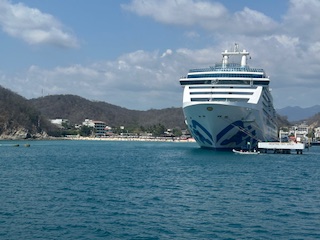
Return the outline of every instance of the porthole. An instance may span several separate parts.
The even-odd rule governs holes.
[[[208,112],[209,111],[212,111],[214,109],[211,107],[207,107]]]

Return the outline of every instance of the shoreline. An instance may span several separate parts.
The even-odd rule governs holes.
[[[196,141],[192,138],[186,139],[173,138],[157,137],[149,138],[151,137],[123,137],[120,136],[116,137],[66,137],[62,139],[69,140],[81,140],[100,141],[133,141],[152,142],[194,142]]]
[[[181,143],[188,142],[197,142],[192,138],[185,139],[175,138],[155,137],[130,137],[126,136],[106,137],[90,137],[72,136],[69,136],[65,137],[55,137],[35,138],[30,138],[26,139],[20,138],[22,139],[16,138],[0,138],[0,142],[3,141],[40,141],[63,140],[72,140],[81,141],[85,140],[90,141],[131,141],[152,142],[183,142]]]

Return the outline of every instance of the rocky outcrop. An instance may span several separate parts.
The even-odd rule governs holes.
[[[0,86],[0,139],[15,139],[46,138],[48,132],[52,131],[53,127],[51,123],[44,117],[41,114],[28,100],[17,94],[8,89],[6,89]]]
[[[5,140],[13,140],[30,139],[46,139],[49,137],[47,133],[46,132],[36,133],[30,133],[30,131],[24,128],[20,128],[16,129],[7,129],[2,132],[0,136],[0,139]]]

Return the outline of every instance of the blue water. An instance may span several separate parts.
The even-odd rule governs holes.
[[[25,142],[6,142],[0,142],[0,239],[320,239],[320,147],[313,147],[302,155],[237,155],[227,152],[218,152],[201,149],[194,143],[126,142],[92,141],[32,141],[30,147],[24,147]],[[12,147],[18,143],[21,147]]]

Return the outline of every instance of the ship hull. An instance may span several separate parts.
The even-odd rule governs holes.
[[[276,139],[274,129],[268,127],[264,120],[262,112],[258,105],[246,104],[241,106],[230,103],[191,103],[183,107],[186,123],[188,125],[189,131],[200,147],[216,149],[253,148],[257,146],[258,141],[272,141]]]

